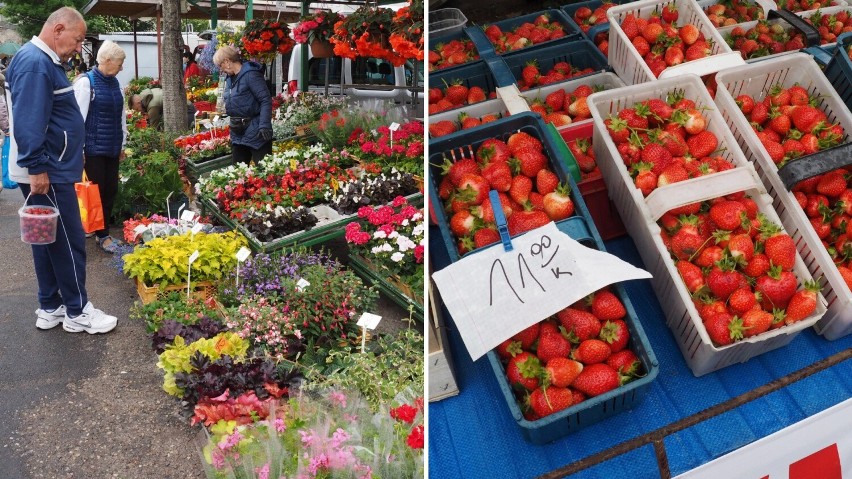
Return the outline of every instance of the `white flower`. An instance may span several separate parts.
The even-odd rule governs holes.
[[[398,232],[398,231],[395,230],[389,235],[388,236],[389,239],[393,239],[398,237],[400,236]]]
[[[383,249],[381,245],[377,246],[374,246],[371,250],[372,253],[374,254],[378,254],[383,251]]]
[[[406,219],[401,222],[402,227],[403,226],[408,226],[410,223],[408,219]]]
[[[381,250],[386,252],[390,252],[393,251],[393,247],[389,243],[385,243],[381,245]]]
[[[376,239],[386,238],[389,236],[382,230],[377,230],[372,237]]]
[[[398,252],[391,255],[391,260],[398,263],[399,262],[404,258],[404,254]]]

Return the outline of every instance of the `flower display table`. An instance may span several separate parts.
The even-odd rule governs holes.
[[[366,258],[357,254],[348,254],[348,264],[359,276],[378,288],[380,292],[397,304],[404,308],[411,308],[414,318],[423,321],[424,315],[422,291],[415,291],[398,277],[381,270]]]

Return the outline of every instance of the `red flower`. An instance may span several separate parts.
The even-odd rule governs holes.
[[[422,449],[424,446],[424,432],[423,425],[419,425],[413,428],[407,439],[407,444],[413,449]]]

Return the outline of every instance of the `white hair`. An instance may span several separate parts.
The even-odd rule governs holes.
[[[109,60],[123,61],[126,57],[125,51],[116,43],[110,40],[105,40],[97,51],[97,62],[101,64]]]

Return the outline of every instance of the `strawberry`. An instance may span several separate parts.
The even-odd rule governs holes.
[[[535,178],[540,170],[546,168],[548,164],[548,159],[541,151],[531,148],[515,151],[514,154],[516,161],[512,164],[517,164],[517,171],[521,174],[530,178]]]
[[[591,311],[599,320],[604,321],[621,319],[627,314],[624,306],[620,300],[615,294],[608,290],[601,290],[590,296]]]
[[[521,352],[510,359],[506,367],[507,379],[511,385],[519,385],[524,388],[531,391],[535,389],[539,386],[539,378],[541,371],[541,364],[539,359],[530,353],[526,352]]]
[[[644,39],[651,45],[657,42],[661,35],[663,35],[663,28],[660,24],[656,23],[648,23],[645,27],[641,29],[641,34]]]
[[[748,116],[752,111],[755,105],[755,101],[750,95],[743,94],[736,97],[735,101],[740,109],[744,115]]]
[[[470,129],[481,125],[481,121],[479,118],[473,117],[464,112],[459,115],[459,121],[462,130]]]
[[[663,8],[661,15],[663,21],[670,24],[674,24],[677,20],[679,16],[678,10],[674,3],[670,3]]]
[[[532,391],[528,400],[530,406],[538,418],[542,418],[554,413],[569,408],[573,403],[573,394],[570,389],[552,386],[547,388],[539,387]]]
[[[732,329],[733,317],[727,313],[718,313],[705,320],[704,325],[707,333],[710,338],[716,345],[723,346],[731,344],[734,342],[734,336]]]
[[[686,143],[689,149],[690,154],[695,158],[699,159],[710,155],[718,146],[718,139],[715,134],[707,130],[703,130],[686,140]]]
[[[536,60],[532,60],[525,65],[522,70],[522,78],[525,83],[530,86],[537,84],[538,80],[540,76],[540,72]]]
[[[572,387],[590,397],[601,395],[620,386],[621,382],[617,371],[605,363],[597,363],[586,366],[572,384]]]
[[[640,162],[641,163],[636,163],[631,166],[631,171],[635,172],[634,184],[643,194],[643,196],[648,196],[658,185],[658,177],[652,170],[653,165],[648,163]]]
[[[455,200],[464,202],[468,206],[480,205],[488,196],[490,185],[488,181],[482,176],[477,174],[467,173],[460,179],[456,193]]]
[[[740,288],[733,292],[728,299],[728,305],[734,313],[741,315],[757,306],[758,303],[757,298],[752,290],[747,287]]]
[[[676,263],[676,267],[687,289],[690,293],[694,293],[705,287],[705,280],[700,268],[686,260],[681,260]]]
[[[474,234],[473,240],[476,249],[480,248],[496,243],[500,241],[500,237],[499,233],[495,228],[486,227],[477,230]]]
[[[467,173],[478,174],[482,174],[479,166],[474,159],[464,158],[453,163],[448,158],[442,165],[442,175],[447,175],[454,186],[458,186],[462,177]]]
[[[723,260],[720,264],[724,266],[714,266],[706,278],[706,283],[712,293],[720,300],[727,301],[729,297],[733,292],[742,287],[744,280],[740,273],[732,269],[731,261]]]
[[[543,323],[535,323],[513,336],[512,339],[519,341],[524,350],[529,350],[541,334]]]
[[[507,360],[522,352],[520,342],[507,339],[497,346],[495,349],[500,357]]]
[[[554,113],[549,113],[544,116],[544,122],[552,124],[556,127],[561,127],[566,126],[572,123],[572,120],[570,116],[564,113],[558,112],[552,112]]]
[[[657,184],[658,187],[662,187],[674,183],[687,180],[689,177],[688,173],[683,167],[678,164],[672,164],[662,171],[658,177]]]
[[[685,128],[686,132],[692,135],[696,135],[706,129],[706,119],[698,109],[690,108],[684,112],[684,115],[679,117],[679,123]]]
[[[754,243],[751,237],[747,234],[743,233],[744,234],[735,234],[730,237],[727,247],[731,256],[732,256],[737,263],[746,264],[751,261],[754,255]]]
[[[590,312],[570,307],[564,309],[557,313],[557,317],[560,323],[573,341],[578,342],[598,337],[600,333],[601,323],[599,319]]]
[[[632,41],[635,38],[640,34],[640,30],[637,21],[636,17],[631,13],[631,14],[626,15],[620,26],[628,39]]]
[[[839,196],[846,190],[847,182],[842,170],[841,172],[830,172],[822,175],[817,185],[817,192],[830,198],[834,198]]]
[[[480,87],[474,86],[469,89],[466,100],[467,104],[472,104],[487,100],[486,92]]]
[[[769,312],[758,309],[753,309],[746,312],[741,316],[743,332],[743,337],[752,337],[762,333],[768,331],[772,325],[773,321],[773,314]]]
[[[429,96],[428,103],[431,104],[437,103],[444,98],[444,94],[442,90],[438,87],[434,87],[429,89]]]
[[[700,33],[699,29],[695,25],[691,24],[684,24],[678,31],[678,35],[685,45],[690,46],[698,40]]]
[[[548,94],[545,98],[545,103],[550,107],[552,111],[557,111],[562,110],[565,99],[565,90],[560,89]]]
[[[456,80],[448,85],[445,91],[445,99],[449,101],[452,104],[456,106],[464,104],[467,100],[468,94],[468,88],[462,84],[462,80]]]
[[[535,181],[536,185],[536,189],[540,194],[545,195],[555,190],[559,185],[559,178],[555,173],[545,167],[537,173]]]
[[[476,223],[476,218],[468,211],[459,211],[452,216],[450,222],[450,229],[456,236],[460,237],[465,236],[474,232]]]
[[[795,275],[789,271],[782,271],[779,266],[772,266],[767,274],[758,278],[755,284],[755,290],[761,294],[763,308],[770,311],[774,308],[782,309],[786,308],[793,295],[795,294],[797,283]]]
[[[588,339],[581,342],[571,354],[574,359],[586,365],[604,362],[611,355],[612,351],[610,345],[606,342],[599,339]]]
[[[746,214],[745,206],[741,203],[736,201],[723,200],[711,206],[709,213],[710,218],[716,226],[724,230],[731,231],[735,230],[741,225],[742,219],[742,215]]]
[[[559,357],[550,360],[547,364],[544,371],[546,379],[545,383],[558,387],[567,387],[573,382],[583,369],[583,364],[566,357]]]
[[[686,228],[682,228],[672,237],[670,250],[679,260],[689,260],[695,255],[700,254],[701,250],[707,242],[696,232]]]
[[[795,243],[789,235],[782,232],[780,232],[770,237],[765,240],[763,245],[765,254],[769,260],[774,265],[780,266],[782,270],[787,271],[792,270],[795,264],[796,254],[796,248]]]
[[[507,162],[498,161],[494,161],[485,165],[482,169],[482,177],[487,181],[491,188],[499,192],[506,192],[510,190],[512,183],[512,173],[511,168]]]
[[[613,353],[618,352],[626,348],[630,337],[629,330],[625,321],[621,319],[607,320],[602,326],[599,338],[609,344],[610,348]]]
[[[571,103],[567,108],[568,113],[572,115],[575,121],[577,120],[586,119],[591,117],[591,113],[587,101],[587,97],[579,97]]]
[[[567,357],[571,352],[571,343],[562,334],[558,333],[546,333],[541,335],[538,340],[538,344],[536,354],[541,361],[545,364],[553,358],[562,357]]]
[[[673,66],[678,65],[684,62],[684,53],[682,49],[678,46],[670,46],[665,51],[664,58],[666,66]]]
[[[652,165],[652,170],[655,174],[659,175],[672,164],[672,156],[670,152],[660,144],[652,143],[647,145],[641,152],[641,156],[642,162]]]
[[[573,215],[574,211],[574,204],[570,196],[570,191],[568,185],[560,183],[555,190],[545,195],[543,201],[544,210],[550,219],[554,221],[565,219]]]
[[[617,117],[606,118],[604,122],[608,132],[614,143],[619,144],[627,141],[630,135],[630,130],[627,125],[627,122]]]
[[[476,159],[483,164],[490,162],[507,162],[510,156],[511,155],[507,144],[501,140],[492,138],[484,141],[476,151]]]
[[[511,154],[515,154],[520,151],[527,150],[542,151],[543,147],[540,141],[531,135],[525,132],[518,132],[511,135],[507,141],[507,145]]]
[[[429,124],[429,132],[430,136],[435,138],[447,135],[458,131],[458,126],[454,122],[447,120],[444,120]]]
[[[512,236],[546,225],[551,221],[545,212],[541,211],[519,211],[512,214],[507,221],[510,234]]]
[[[806,318],[815,313],[817,302],[817,293],[821,290],[821,286],[815,280],[809,280],[805,282],[804,289],[798,291],[793,295],[788,304],[786,309],[785,324],[791,324]]]
[[[638,377],[641,371],[641,363],[635,353],[629,349],[625,349],[612,354],[605,363],[617,371],[621,377],[633,378]]]
[[[516,175],[512,180],[511,186],[508,192],[510,197],[519,204],[525,204],[529,199],[530,192],[532,191],[533,183],[529,177],[522,175]]]

